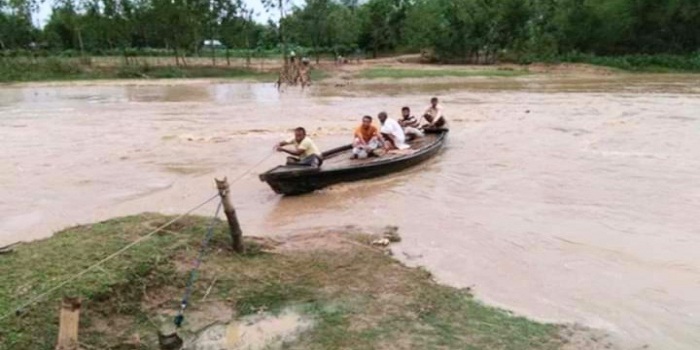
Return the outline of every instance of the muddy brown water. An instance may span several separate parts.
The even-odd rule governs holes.
[[[280,94],[269,84],[208,82],[107,83],[1,86],[0,92],[0,244],[43,238],[66,226],[143,212],[181,213],[214,193],[213,177],[227,175],[232,180],[263,160],[254,170],[232,185],[234,197],[246,234],[279,235],[312,226],[343,225],[399,225],[403,239],[395,254],[409,264],[427,266],[440,281],[459,287],[472,287],[479,299],[545,321],[578,322],[608,331],[621,340],[623,348],[700,349],[700,80],[697,76],[639,75],[606,77],[555,77],[539,76],[428,84],[381,82],[371,85],[319,86],[303,93],[292,89]],[[423,109],[429,93],[442,96],[453,129],[446,149],[437,158],[409,171],[375,180],[341,185],[303,197],[281,198],[257,179],[257,174],[283,161],[283,156],[272,154],[272,143],[287,137],[289,128],[305,125],[323,148],[343,144],[360,116],[386,109],[395,116],[402,105]],[[212,204],[196,213],[209,216],[214,209]]]

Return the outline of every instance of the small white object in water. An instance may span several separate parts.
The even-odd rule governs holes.
[[[381,238],[383,239],[374,240],[372,243],[372,245],[387,246],[391,243],[390,242],[389,239],[385,238]]]

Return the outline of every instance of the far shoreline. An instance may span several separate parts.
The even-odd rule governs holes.
[[[205,57],[192,58],[188,65],[175,66],[170,61],[155,57],[138,57],[130,64],[125,64],[117,57],[105,57],[95,56],[84,59],[51,57],[37,59],[21,58],[8,59],[0,68],[0,86],[25,86],[29,84],[42,84],[48,86],[82,85],[99,85],[106,81],[115,85],[179,84],[183,82],[264,82],[275,83],[282,59],[254,61],[249,64],[240,59],[228,63],[224,61],[214,65]],[[564,75],[577,74],[607,76],[612,75],[694,75],[700,73],[693,69],[683,70],[651,66],[621,68],[620,63],[611,58],[612,62],[602,61],[536,61],[529,63],[514,63],[504,62],[486,65],[462,64],[424,63],[418,55],[412,54],[354,61],[339,65],[332,61],[324,60],[317,64],[312,59],[311,82],[321,82],[340,77],[346,80],[359,81],[373,81],[379,79],[465,78],[485,77],[514,78],[526,75],[539,74]]]

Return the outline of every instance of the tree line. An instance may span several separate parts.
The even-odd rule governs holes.
[[[578,53],[606,56],[634,54],[694,54],[700,50],[700,0],[357,0],[306,0],[303,6],[293,7],[288,0],[261,0],[270,11],[281,11],[284,15],[280,22],[256,23],[252,11],[240,0],[54,0],[52,14],[43,29],[32,26],[31,14],[38,4],[32,0],[0,0],[0,50],[40,48],[51,50],[72,50],[91,53],[137,50],[141,52],[166,50],[185,55],[199,54],[203,40],[216,39],[229,48],[251,50],[305,50],[312,56],[323,53],[346,55],[361,51],[371,56],[401,52],[423,52],[433,59],[445,62],[470,62],[489,63],[501,58],[520,60]]]

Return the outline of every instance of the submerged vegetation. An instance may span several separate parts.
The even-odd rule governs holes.
[[[510,70],[504,69],[498,70],[494,69],[488,70],[466,69],[410,69],[382,68],[369,68],[361,72],[360,76],[364,78],[374,79],[375,78],[392,78],[396,79],[409,78],[453,77],[510,77],[524,75],[528,73],[526,71],[518,70]]]
[[[664,73],[669,72],[696,72],[700,73],[700,53],[693,55],[670,55],[666,54],[650,55],[641,55],[599,56],[573,53],[566,55],[559,56],[554,59],[550,58],[532,59],[528,62],[553,62],[584,63],[610,67],[628,71],[639,72]]]
[[[253,313],[275,313],[292,306],[313,322],[314,326],[285,348],[294,349],[388,349],[409,348],[432,349],[557,349],[566,341],[560,337],[561,326],[537,323],[479,303],[466,291],[437,285],[426,270],[407,268],[369,244],[370,236],[356,230],[330,231],[304,237],[302,246],[286,248],[284,243],[251,239],[247,241],[248,253],[237,256],[230,251],[226,225],[220,222],[215,226],[215,235],[191,297],[191,305],[185,320],[185,327],[192,323],[193,314],[199,312],[205,324],[211,322],[207,308],[230,313],[232,319]],[[57,293],[17,315],[0,321],[0,349],[53,349],[57,332],[57,316],[61,295],[79,296],[83,298],[80,337],[85,349],[129,348],[156,349],[158,323],[171,320],[185,286],[187,273],[205,230],[206,218],[188,217],[67,286]],[[48,239],[21,245],[13,253],[0,256],[0,274],[4,277],[0,288],[0,314],[11,312],[16,306],[133,241],[140,235],[168,221],[169,217],[152,214],[143,214],[67,229]],[[325,244],[313,244],[314,238]]]

